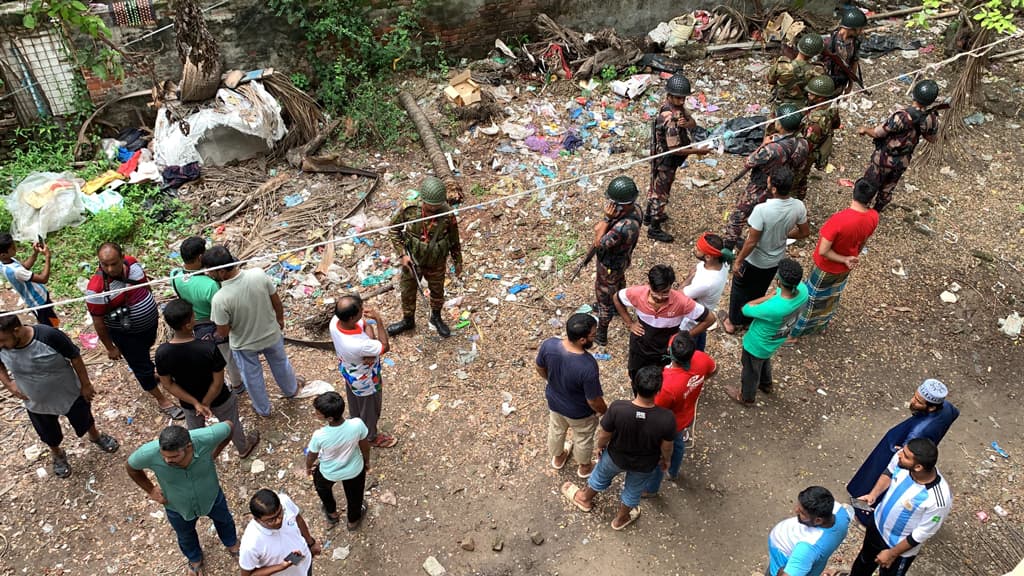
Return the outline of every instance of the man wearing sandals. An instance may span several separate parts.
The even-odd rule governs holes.
[[[238,557],[239,545],[235,524],[219,481],[215,465],[216,459],[231,440],[233,424],[229,421],[191,431],[179,426],[168,426],[160,433],[159,438],[142,445],[128,458],[126,469],[129,476],[152,500],[164,506],[167,519],[176,533],[179,547],[188,560],[187,576],[204,576],[204,556],[196,529],[199,516],[209,516],[213,522],[220,540],[233,556]],[[159,486],[154,485],[145,471],[150,469],[156,477]]]
[[[15,398],[22,400],[31,422],[40,439],[48,445],[52,454],[53,472],[57,477],[67,478],[71,473],[66,453],[61,447],[63,432],[58,418],[62,415],[66,417],[79,437],[85,435],[104,452],[111,453],[118,451],[119,444],[113,437],[97,431],[90,405],[95,392],[78,349],[67,335],[55,328],[46,325],[24,326],[16,315],[0,316],[0,380]]]
[[[577,477],[588,478],[593,470],[592,456],[594,437],[599,418],[607,409],[599,377],[599,369],[595,358],[587,351],[593,346],[597,331],[597,321],[591,314],[575,313],[566,321],[566,338],[549,338],[542,343],[536,359],[536,371],[546,382],[545,394],[549,409],[548,448],[551,466],[557,470],[562,470],[571,453],[564,447],[567,430],[572,429],[571,452],[578,466]]]
[[[390,349],[388,332],[384,327],[380,314],[374,309],[365,309],[361,297],[357,294],[349,294],[339,299],[335,306],[335,316],[330,323],[329,330],[339,362],[338,368],[345,381],[350,417],[362,420],[368,431],[367,438],[371,446],[389,449],[397,444],[397,438],[378,432],[378,423],[382,409],[381,356]],[[364,320],[364,315],[369,321]]]
[[[620,507],[610,526],[615,530],[623,530],[640,516],[639,505],[642,493],[658,469],[665,472],[671,459],[676,431],[676,422],[672,411],[655,405],[655,398],[662,386],[662,367],[646,366],[639,370],[633,382],[635,397],[632,401],[618,400],[611,404],[601,421],[597,437],[597,446],[601,456],[586,486],[581,490],[571,482],[563,483],[561,493],[582,511],[589,512],[593,507],[593,500],[597,494],[608,489],[613,479],[621,473],[625,473]]]
[[[159,320],[157,303],[148,285],[149,281],[140,262],[131,256],[125,255],[121,246],[108,241],[98,248],[99,271],[90,278],[86,291],[86,304],[98,337],[106,350],[109,359],[117,360],[123,357],[142,389],[153,397],[162,412],[176,420],[184,419],[185,415],[182,409],[163,394],[159,387],[151,354],[151,348],[156,343]],[[105,293],[119,290],[123,291],[112,294]]]

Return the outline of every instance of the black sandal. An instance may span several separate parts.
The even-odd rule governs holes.
[[[360,515],[359,519],[354,522],[347,523],[347,530],[351,532],[357,530],[360,526],[362,521],[365,517],[367,512],[367,507],[365,503],[363,503],[360,510]]]

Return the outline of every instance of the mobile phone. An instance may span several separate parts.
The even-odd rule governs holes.
[[[301,553],[297,552],[293,552],[286,556],[285,561],[290,563],[294,565],[298,565],[304,557]]]
[[[857,498],[851,498],[851,505],[856,509],[868,512],[873,512],[874,508],[864,500]]]

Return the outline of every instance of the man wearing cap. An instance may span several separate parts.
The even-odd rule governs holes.
[[[869,492],[894,455],[913,438],[926,438],[938,445],[959,415],[959,410],[947,399],[948,389],[940,380],[928,378],[918,387],[910,401],[911,416],[889,430],[861,466],[847,486],[848,493],[854,498]],[[858,520],[865,525],[870,522],[870,516],[860,509],[856,511]]]
[[[643,218],[644,224],[648,225],[648,236],[655,241],[670,243],[674,240],[673,236],[661,228],[668,218],[666,210],[671,190],[678,168],[686,165],[686,159],[689,154],[708,154],[712,149],[696,149],[688,146],[690,142],[689,130],[697,126],[695,120],[685,106],[685,98],[692,92],[689,80],[681,74],[675,74],[668,81],[666,87],[666,98],[652,124],[652,137],[651,152],[652,156],[672,152],[652,159],[652,175],[647,204]]]
[[[444,284],[447,261],[450,254],[454,265],[455,276],[461,276],[463,261],[457,220],[447,203],[445,186],[439,179],[429,176],[421,183],[419,201],[405,202],[391,220],[391,237],[394,247],[401,255],[402,270],[400,284],[403,319],[386,327],[388,334],[392,336],[415,328],[415,315],[418,290],[422,290],[420,283],[421,278],[427,281],[431,311],[430,323],[442,338],[450,337],[450,330],[442,318],[441,312],[444,301]]]
[[[856,78],[861,78],[859,62],[860,33],[867,23],[867,18],[858,8],[850,6],[844,11],[841,17],[839,27],[824,42],[824,48],[822,52],[825,58],[826,73],[831,77],[835,85],[837,92],[846,93],[852,88],[855,78],[849,76],[837,60],[842,62],[848,70],[854,74]]]
[[[765,201],[769,195],[768,177],[780,166],[787,166],[792,170],[801,169],[808,158],[808,144],[799,131],[802,120],[798,107],[791,104],[784,104],[777,109],[774,126],[776,132],[745,159],[744,170],[750,171],[750,179],[746,188],[737,201],[735,209],[730,215],[723,234],[725,248],[736,249],[745,222],[755,206]]]
[[[793,197],[803,201],[806,197],[809,175],[812,165],[820,170],[825,170],[832,151],[834,131],[839,128],[841,122],[838,108],[831,106],[828,102],[835,90],[833,80],[828,75],[820,75],[811,79],[805,87],[807,102],[812,108],[806,112],[801,127],[801,132],[808,144],[808,158],[800,170],[795,170]]]
[[[641,219],[636,212],[635,202],[639,192],[635,183],[629,176],[619,176],[612,180],[606,190],[607,201],[604,207],[604,218],[595,225],[593,247],[597,262],[596,267],[595,291],[598,319],[598,330],[594,340],[597,345],[603,346],[607,345],[608,328],[615,310],[613,296],[625,287],[625,273],[631,262],[631,256],[639,237]]]
[[[873,127],[860,127],[857,134],[869,136],[874,139],[875,148],[864,177],[878,188],[878,193],[874,203],[874,209],[880,213],[891,202],[894,190],[900,179],[910,164],[913,153],[922,137],[929,142],[935,141],[939,127],[938,111],[928,107],[938,98],[939,88],[934,80],[923,80],[914,85],[912,92],[913,102],[911,106],[896,109],[883,124]]]
[[[802,36],[797,43],[797,55],[792,58],[784,55],[779,57],[767,72],[765,78],[772,91],[772,101],[774,105],[780,105],[784,103],[794,104],[801,108],[807,105],[804,92],[806,84],[814,76],[820,73],[820,69],[813,65],[809,60],[822,52],[823,44],[821,36],[812,32]]]

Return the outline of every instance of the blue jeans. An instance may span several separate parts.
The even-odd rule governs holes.
[[[597,492],[602,492],[608,489],[613,479],[619,474],[624,472],[625,476],[621,496],[622,503],[628,507],[635,508],[640,504],[641,494],[649,483],[654,472],[641,472],[625,470],[616,466],[606,449],[602,454],[588,481],[588,486]]]
[[[285,397],[293,397],[297,392],[297,383],[294,370],[286,354],[283,337],[277,343],[265,349],[256,351],[242,350],[233,350],[232,354],[241,372],[243,381],[254,409],[260,416],[269,416],[271,409],[270,402],[263,374],[263,368],[259,358],[260,354],[264,356],[278,386]]]
[[[190,563],[200,563],[203,559],[203,554],[196,529],[197,518],[186,520],[178,513],[168,508],[164,508],[167,518],[176,533],[179,547]],[[207,515],[213,522],[221,542],[229,548],[238,543],[237,533],[233,517],[228,507],[223,491],[221,490],[218,495],[211,510]]]
[[[683,431],[678,431],[674,440],[673,450],[668,471],[669,476],[674,477],[678,475],[685,453],[685,444]],[[644,491],[651,494],[657,493],[660,488],[665,473],[658,467],[656,467],[647,486]]]
[[[707,332],[705,331],[694,337],[695,350],[705,351],[706,347],[707,339]]]

